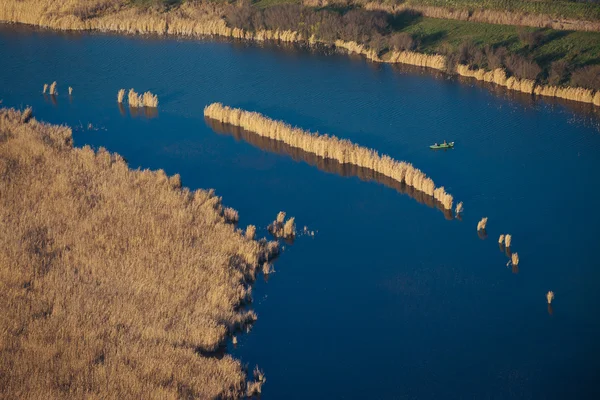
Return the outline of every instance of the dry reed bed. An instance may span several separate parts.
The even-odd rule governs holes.
[[[262,115],[262,114],[224,106],[220,103],[214,103],[205,107],[204,112],[205,117],[243,128],[265,137],[283,142],[290,146],[302,149],[307,152],[315,154],[325,159],[329,158],[335,160],[341,164],[352,164],[360,167],[367,168],[412,187],[433,197],[447,209],[452,209],[453,197],[445,191],[443,187],[436,187],[432,179],[409,163],[398,161],[386,155],[380,155],[377,151],[355,144],[348,140],[332,136],[309,132],[292,126],[281,121],[276,121]]]
[[[130,89],[128,93],[128,104],[130,107],[139,108],[145,107],[154,108],[158,108],[158,99],[157,95],[155,95],[148,91],[142,94],[138,94],[134,89]],[[124,89],[120,89],[117,96],[119,104],[123,102],[124,93]]]
[[[477,80],[496,84],[507,88],[507,89],[535,95],[560,98],[580,102],[592,104],[600,107],[600,91],[595,91],[590,89],[571,87],[561,87],[546,85],[538,85],[535,81],[526,79],[520,79],[513,77],[507,77],[506,71],[500,68],[490,71],[479,69],[475,70],[466,65],[458,64],[456,70],[460,76],[473,78]]]
[[[240,397],[257,385],[246,383],[246,375],[240,362],[227,355],[221,358],[202,355],[218,348],[235,328],[257,318],[254,313],[238,307],[249,298],[251,281],[260,267],[277,248],[275,244],[249,239],[224,220],[221,199],[211,191],[181,189],[179,176],[168,177],[163,171],[131,170],[121,157],[101,149],[96,152],[89,147],[73,149],[70,128],[39,123],[24,112],[2,109],[0,116],[0,327],[0,398],[136,398],[155,399]]]
[[[306,151],[300,148],[293,147],[283,142],[266,137],[244,129],[238,126],[223,123],[214,119],[209,118],[205,118],[205,122],[217,133],[231,135],[238,140],[243,140],[260,149],[288,156],[297,161],[304,162],[317,168],[322,171],[339,175],[345,177],[357,177],[364,181],[374,181],[393,189],[401,194],[406,195],[418,202],[432,208],[442,211],[446,219],[451,220],[454,218],[452,211],[444,208],[442,204],[438,202],[431,196],[416,190],[412,187],[370,169],[351,164],[343,164],[333,159],[327,159]],[[460,212],[462,212],[462,202],[457,207]]]
[[[472,10],[456,8],[449,8],[430,6],[414,5],[405,3],[396,5],[383,4],[376,2],[369,2],[363,7],[368,10],[382,10],[390,13],[411,12],[432,18],[448,19],[506,25],[524,26],[562,30],[595,31],[600,31],[600,22],[596,21],[588,21],[565,18],[556,18],[550,15],[538,14],[531,14],[527,13],[503,10],[494,10],[478,9]]]

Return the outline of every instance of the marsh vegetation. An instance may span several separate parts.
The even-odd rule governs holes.
[[[30,114],[3,108],[0,114],[0,242],[2,249],[0,267],[0,327],[0,393],[7,398],[81,398],[90,396],[124,398],[210,398],[239,397],[261,386],[247,382],[247,376],[240,362],[227,355],[218,358],[209,355],[225,343],[228,334],[256,319],[255,312],[240,307],[248,298],[251,283],[260,267],[277,253],[278,244],[254,240],[227,222],[221,200],[213,191],[183,189],[178,176],[169,177],[163,171],[130,170],[122,157],[102,149],[73,148],[70,128],[39,123]]]

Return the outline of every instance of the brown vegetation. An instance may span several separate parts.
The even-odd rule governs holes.
[[[259,113],[246,111],[225,106],[219,103],[214,103],[204,108],[204,116],[221,122],[237,126],[275,140],[281,141],[289,145],[317,155],[324,158],[331,158],[342,164],[352,164],[373,170],[425,193],[433,197],[443,205],[445,209],[452,210],[453,197],[445,191],[443,187],[436,187],[432,179],[409,163],[397,161],[386,155],[380,155],[375,150],[360,146],[348,140],[338,138],[334,136],[308,132],[299,128],[295,128],[281,121],[276,121],[266,117]]]
[[[226,124],[206,116],[205,121],[216,133],[231,135],[238,140],[243,140],[263,150],[285,155],[297,161],[302,161],[323,171],[345,177],[353,176],[365,181],[373,181],[395,190],[399,193],[408,196],[416,201],[429,207],[442,211],[446,219],[450,220],[454,218],[452,210],[447,209],[438,201],[428,194],[417,190],[403,182],[399,182],[374,170],[352,164],[345,164],[331,158],[324,158],[300,148],[291,146],[284,142],[260,135],[231,124]]]
[[[555,296],[553,291],[548,291],[546,295],[548,305],[549,303],[549,306],[552,302]]]
[[[125,89],[121,89],[118,92],[117,99],[118,103],[122,104],[124,99],[125,93]]]
[[[503,245],[505,240],[505,236],[506,235],[502,234],[499,236],[499,240],[498,241],[500,245]]]
[[[248,225],[246,229],[245,234],[246,238],[251,240],[255,239],[256,233],[256,226],[254,225]]]
[[[73,91],[72,87],[69,86],[68,88],[68,92],[69,96],[71,96]]]
[[[477,227],[477,231],[485,231],[486,227],[486,226],[488,219],[487,217],[483,217],[478,223]]]
[[[249,296],[251,282],[260,266],[279,250],[277,244],[248,239],[224,220],[220,199],[211,191],[181,189],[179,177],[169,177],[162,171],[130,170],[122,157],[102,149],[96,152],[88,147],[73,149],[70,128],[40,123],[15,110],[0,110],[0,288],[0,398],[217,398],[242,396],[247,392],[246,376],[240,363],[229,356],[213,357],[209,354],[223,344],[229,332],[256,319],[255,314],[239,307]]]
[[[43,93],[45,94],[47,92],[48,88],[48,84],[45,83],[43,86]]]
[[[516,253],[512,253],[511,258],[511,259],[513,266],[518,266],[519,262],[519,258],[518,253],[514,252]]]
[[[137,108],[146,107],[153,108],[157,108],[158,104],[158,100],[157,96],[148,91],[143,94],[138,94],[134,89],[130,89],[128,93],[128,104],[130,107]],[[118,95],[120,97],[120,91]]]
[[[295,217],[292,217],[285,221],[286,213],[282,211],[278,213],[275,221],[272,222],[268,227],[269,232],[276,238],[293,239],[296,235]]]
[[[49,94],[52,95],[57,95],[58,93],[56,87],[57,89],[57,82],[55,81],[50,85],[49,90]]]
[[[508,249],[509,248],[511,247],[512,237],[510,234],[506,234],[505,239],[505,245]]]

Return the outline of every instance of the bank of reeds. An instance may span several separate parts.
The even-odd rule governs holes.
[[[277,242],[252,241],[224,220],[220,198],[211,191],[182,189],[179,178],[167,176],[163,171],[131,170],[119,155],[88,147],[74,148],[70,129],[63,126],[47,125],[14,110],[1,109],[0,114],[0,285],[0,398],[136,398],[153,399],[178,398],[241,398],[247,391],[247,376],[241,363],[229,356],[214,357],[209,354],[227,341],[228,333],[255,319],[255,314],[240,307],[250,292],[249,283],[264,262],[277,252]]]
[[[286,29],[263,29],[249,30],[228,26],[223,18],[224,4],[205,2],[198,3],[186,2],[168,9],[161,9],[150,7],[143,10],[132,6],[125,0],[94,0],[89,4],[85,4],[80,0],[68,0],[60,3],[50,0],[7,0],[0,3],[0,21],[23,23],[61,30],[92,30],[122,32],[129,34],[144,34],[175,35],[199,37],[208,36],[220,36],[237,39],[255,41],[276,41],[290,43],[318,44],[337,47],[351,53],[359,54],[374,62],[400,63],[442,70],[453,69],[446,56],[435,54],[425,54],[412,51],[401,51],[390,49],[382,54],[369,46],[349,40],[339,40],[327,41],[309,33],[304,36],[299,32]],[[526,93],[560,98],[594,104],[600,107],[600,91],[595,92],[587,89],[538,85],[532,80],[502,76],[495,71],[470,71],[468,67],[458,65],[456,69],[460,75],[495,83],[508,89]],[[158,103],[157,97],[149,94],[147,99],[142,98],[141,104],[147,107],[157,107]],[[140,100],[133,103],[140,104]],[[490,10],[484,10],[489,14]]]
[[[456,71],[460,76],[473,78],[477,80],[496,84],[507,88],[507,89],[540,96],[553,97],[574,101],[592,104],[600,107],[600,91],[595,91],[591,89],[572,87],[563,87],[537,84],[534,80],[526,79],[519,79],[515,77],[508,77],[506,72],[503,68],[498,68],[492,71],[488,71],[484,69],[471,69],[468,65],[458,64],[456,67]]]
[[[280,121],[273,120],[258,113],[224,106],[220,103],[213,103],[204,108],[204,115],[220,122],[237,126],[265,137],[283,142],[292,147],[296,147],[324,158],[334,159],[341,164],[350,164],[370,169],[414,188],[436,199],[448,210],[452,210],[453,198],[443,187],[436,187],[432,179],[409,163],[398,161],[386,155],[381,155],[375,150],[360,146],[345,139],[340,139],[334,136],[308,132]]]

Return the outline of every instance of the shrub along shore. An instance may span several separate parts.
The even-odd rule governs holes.
[[[168,177],[163,171],[131,170],[121,156],[102,149],[96,152],[89,147],[73,148],[70,128],[41,123],[31,118],[31,108],[23,112],[0,108],[0,293],[0,398],[137,398],[152,399],[201,398],[239,398],[258,390],[263,380],[248,383],[247,374],[240,362],[227,355],[216,357],[213,353],[223,346],[228,335],[256,320],[255,312],[239,307],[250,300],[251,286],[258,270],[277,251],[276,242],[256,241],[229,223],[220,199],[212,191],[183,189],[178,175]]]
[[[264,137],[282,142],[292,147],[298,148],[326,159],[332,159],[341,164],[350,164],[369,169],[392,179],[399,183],[403,183],[434,198],[447,210],[452,210],[453,197],[445,191],[444,187],[436,187],[433,180],[420,170],[409,163],[396,160],[386,155],[381,155],[375,150],[358,145],[346,139],[340,139],[335,136],[309,132],[292,126],[281,121],[273,120],[258,113],[224,106],[220,103],[214,103],[205,107],[204,112],[205,117],[243,128]]]
[[[194,37],[215,36],[257,41],[275,41],[313,46],[329,46],[360,55],[374,62],[407,64],[435,69],[480,80],[532,95],[561,98],[600,106],[600,32],[570,32],[547,30],[517,30],[513,27],[429,18],[406,11],[390,13],[353,7],[342,9],[285,4],[262,8],[246,3],[207,2],[144,0],[131,2],[124,0],[92,0],[85,3],[81,0],[6,0],[0,4],[0,21],[22,23],[62,30],[94,30],[141,34],[177,35]]]

